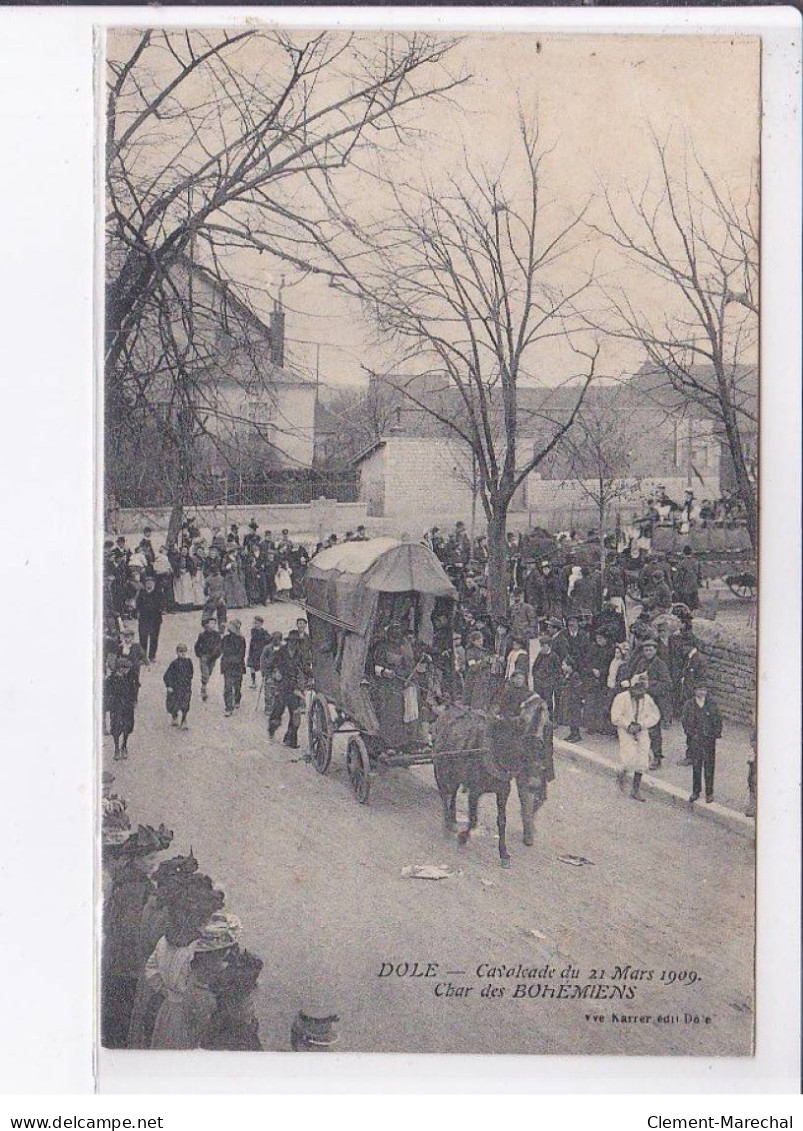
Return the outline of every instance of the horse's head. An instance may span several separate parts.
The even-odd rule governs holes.
[[[534,693],[520,705],[519,720],[523,734],[526,738],[537,739],[542,738],[544,729],[548,716],[546,705],[542,698],[536,693]]]

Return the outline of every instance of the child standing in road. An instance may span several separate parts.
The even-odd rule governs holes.
[[[254,619],[250,636],[247,660],[247,664],[251,677],[251,688],[256,689],[256,674],[260,667],[260,658],[264,649],[270,640],[272,635],[264,628],[264,617],[256,615]]]
[[[171,717],[171,725],[183,729],[188,729],[186,720],[190,707],[194,670],[192,662],[187,656],[187,645],[179,643],[176,648],[176,657],[169,665],[164,674],[163,679],[167,690],[166,701],[166,708]],[[179,713],[181,717],[179,722]]]
[[[221,635],[215,627],[214,617],[204,616],[200,633],[194,647],[195,654],[199,661],[201,677],[201,697],[204,702],[208,697],[208,683],[217,661],[221,654],[222,646]]]
[[[235,619],[229,623],[227,634],[222,639],[221,672],[224,677],[224,696],[225,716],[230,717],[235,709],[239,709],[241,700],[242,679],[245,672],[245,663],[246,643],[241,634],[241,625],[239,620]]]

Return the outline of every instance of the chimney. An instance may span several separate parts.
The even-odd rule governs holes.
[[[280,300],[276,299],[270,317],[270,355],[272,363],[279,368],[284,367],[285,315]]]

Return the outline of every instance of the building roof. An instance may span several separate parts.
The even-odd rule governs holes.
[[[591,407],[602,407],[622,400],[622,410],[631,415],[679,414],[696,419],[711,419],[711,414],[704,404],[690,402],[672,388],[665,376],[645,363],[629,380],[593,383],[585,393],[584,404]],[[581,389],[581,383],[577,381],[554,387],[520,385],[517,390],[518,434],[521,440],[538,438],[566,420],[574,409]],[[406,397],[400,388],[396,425],[380,440],[375,441],[354,457],[351,464],[359,464],[389,438],[447,438],[456,434],[447,424]],[[466,414],[460,391],[454,386],[444,387],[441,380],[438,387],[416,390],[416,399],[428,405],[442,417],[459,421]],[[755,366],[737,366],[736,385],[739,405],[749,414],[756,415],[758,403],[758,374]],[[694,367],[702,383],[713,382],[713,370],[705,367]],[[744,416],[744,425],[749,432],[751,424],[749,416]]]

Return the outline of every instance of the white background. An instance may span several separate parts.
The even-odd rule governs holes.
[[[56,1101],[56,1094],[93,1090],[93,707],[93,530],[96,436],[93,337],[94,176],[93,25],[150,22],[232,24],[252,18],[304,25],[423,23],[508,31],[528,27],[556,31],[763,34],[762,354],[759,871],[758,890],[758,1052],[753,1060],[586,1058],[291,1057],[286,1055],[131,1054],[126,1077],[104,1070],[103,1087],[147,1092],[384,1091],[706,1092],[797,1092],[799,1079],[800,929],[800,213],[800,17],[793,9],[464,11],[235,9],[0,9],[0,380],[3,648],[0,654],[0,744],[3,779],[0,797],[0,1092],[53,1094],[49,1100],[0,1103],[19,1114],[169,1113],[167,1097],[104,1100],[90,1113],[88,1100]],[[710,1096],[687,1102],[644,1099],[606,1109],[534,1101],[530,1117],[541,1122],[550,1110],[571,1126],[612,1121],[645,1127],[646,1114],[788,1114],[791,1099],[713,1102]],[[241,1121],[230,1095],[223,1115],[210,1099],[183,1105],[165,1127]],[[441,1116],[433,1096],[426,1109],[434,1118],[460,1119],[451,1102]],[[482,1120],[502,1118],[492,1106]],[[328,1100],[321,1119],[336,1115]]]

